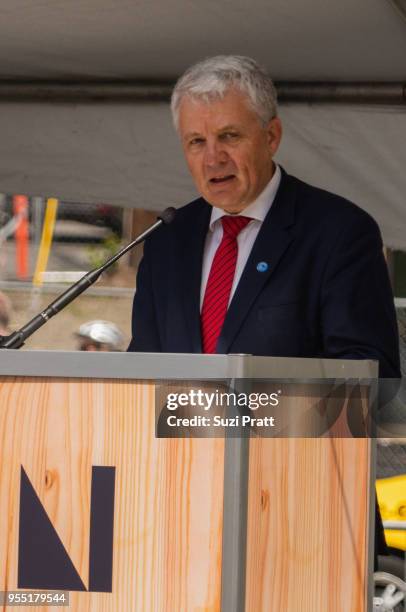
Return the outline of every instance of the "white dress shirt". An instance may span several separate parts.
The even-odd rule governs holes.
[[[277,165],[275,171],[270,181],[255,201],[238,214],[253,218],[242,231],[237,235],[238,253],[235,273],[229,299],[230,303],[235,291],[263,221],[271,207],[279,187],[281,176],[281,170]],[[220,208],[213,207],[208,231],[205,243],[203,259],[200,301],[200,310],[202,307],[203,301],[210,271],[215,254],[221,242],[223,234],[222,224],[220,218],[228,214]]]

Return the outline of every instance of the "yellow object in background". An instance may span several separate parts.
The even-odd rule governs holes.
[[[406,528],[406,474],[388,478],[380,479],[376,481],[377,498],[383,521],[405,521]],[[406,551],[406,530],[399,530],[385,529],[385,537],[388,546]]]
[[[48,198],[42,233],[33,280],[33,285],[38,286],[42,285],[42,273],[46,270],[49,256],[50,249],[52,244],[53,235],[58,205],[58,200],[54,198]]]

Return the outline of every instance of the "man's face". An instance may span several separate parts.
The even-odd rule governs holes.
[[[278,147],[281,137],[281,124],[278,118],[273,118],[265,128],[243,93],[231,88],[222,99],[206,102],[186,96],[181,100],[179,112],[179,130],[186,159],[197,188],[200,193],[210,204],[230,213],[239,213],[256,199],[272,177],[273,171],[272,158]]]

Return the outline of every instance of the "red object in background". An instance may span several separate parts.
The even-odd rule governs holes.
[[[28,197],[24,195],[15,195],[13,198],[13,213],[21,218],[15,230],[16,254],[16,277],[22,280],[28,278],[29,237],[28,214]]]

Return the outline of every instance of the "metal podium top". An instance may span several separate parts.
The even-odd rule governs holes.
[[[0,350],[0,376],[40,376],[82,378],[131,379],[214,379],[243,378],[298,378],[302,379],[345,378],[373,378],[378,376],[377,361],[368,360],[350,360],[274,357],[257,357],[249,355],[224,355],[141,353],[85,352],[76,351],[66,352],[58,351]]]

